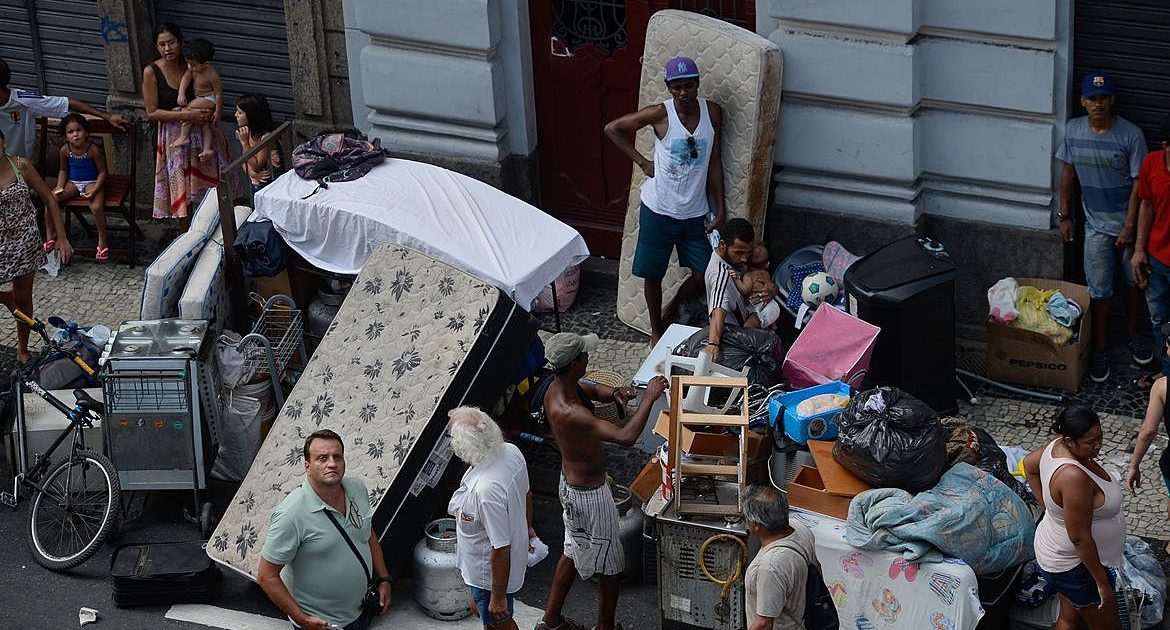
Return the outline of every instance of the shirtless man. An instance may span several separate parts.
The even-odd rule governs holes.
[[[598,575],[598,618],[596,630],[614,630],[619,578],[625,567],[618,526],[618,515],[607,479],[602,441],[629,446],[635,443],[648,420],[653,404],[665,391],[668,381],[661,375],[651,380],[637,410],[623,428],[595,417],[591,400],[614,401],[624,405],[635,394],[630,387],[613,388],[580,380],[585,376],[590,352],[597,348],[598,336],[559,332],[545,343],[546,359],[556,374],[544,397],[544,410],[562,454],[562,473],[559,490],[565,526],[564,553],[557,565],[545,614],[534,630],[576,630],[583,627],[561,614],[564,601],[573,581],[575,570],[584,580]]]

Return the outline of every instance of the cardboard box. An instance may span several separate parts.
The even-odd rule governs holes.
[[[1057,280],[1030,278],[1016,278],[1021,286],[1033,286],[1043,290],[1058,289],[1069,299],[1076,302],[1083,310],[1073,343],[1058,347],[1047,335],[988,321],[986,325],[988,334],[988,349],[987,372],[990,379],[1030,386],[1045,387],[1073,391],[1078,389],[1088,365],[1091,331],[1090,299],[1087,287]]]
[[[653,454],[649,460],[628,486],[630,493],[642,503],[646,503],[660,487],[662,474],[658,456]]]
[[[789,504],[804,509],[844,520],[847,519],[850,501],[856,495],[873,487],[855,476],[835,461],[832,456],[833,442],[811,440],[808,444],[817,467],[802,466],[790,483],[787,490]]]

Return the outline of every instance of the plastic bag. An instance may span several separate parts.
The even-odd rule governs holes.
[[[989,307],[989,318],[993,321],[1006,324],[1011,322],[1017,318],[1019,313],[1016,307],[1016,302],[1019,285],[1015,278],[1007,277],[996,282],[987,292]]]
[[[561,313],[565,313],[573,304],[580,288],[580,265],[573,265],[568,268],[559,276],[555,280],[553,284],[557,290],[556,303]],[[551,313],[554,309],[553,291],[552,286],[546,285],[532,302],[531,313]]]
[[[860,478],[878,488],[893,487],[916,493],[933,487],[945,471],[947,463],[946,443],[943,428],[936,413],[924,403],[897,388],[879,387],[858,394],[837,418],[839,433],[833,452],[834,459]]]
[[[750,384],[754,384],[771,387],[780,381],[780,368],[783,355],[780,338],[775,333],[766,330],[746,328],[730,324],[725,324],[720,343],[720,353],[719,364],[733,370],[741,370],[745,367],[749,368],[747,377]],[[697,357],[707,344],[709,333],[709,327],[705,327],[694,333],[674,349],[673,354],[688,357]]]
[[[1048,312],[1047,305],[1048,301],[1056,291],[1051,290],[1045,291],[1029,286],[1020,286],[1017,297],[1016,304],[1020,316],[1011,322],[1010,326],[1044,334],[1059,346],[1067,344],[1072,337],[1073,333],[1070,329],[1057,323]]]
[[[1141,627],[1146,628],[1159,625],[1162,621],[1165,606],[1167,582],[1164,570],[1146,542],[1135,536],[1127,536],[1124,547],[1123,566],[1123,580],[1129,587],[1137,589],[1146,595],[1147,601],[1141,608]]]
[[[1053,320],[1060,325],[1071,329],[1082,313],[1080,306],[1075,302],[1070,300],[1059,291],[1055,291],[1046,303],[1046,311]]]
[[[250,468],[260,445],[260,420],[261,402],[257,398],[239,394],[230,396],[226,417],[221,423],[220,446],[211,474],[215,478],[228,481],[242,481]]]

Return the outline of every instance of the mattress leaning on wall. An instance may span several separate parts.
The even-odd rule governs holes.
[[[453,460],[444,434],[448,411],[459,405],[491,406],[503,390],[536,333],[536,321],[497,288],[473,276],[409,248],[383,244],[370,257],[298,383],[291,393],[246,477],[206,547],[210,558],[255,580],[271,510],[304,479],[303,442],[316,429],[329,428],[342,435],[349,475],[360,477],[369,488],[375,531],[379,533],[391,572],[396,574],[408,564],[413,542],[421,537],[424,524],[442,510],[463,469]]]
[[[665,62],[678,54],[695,58],[700,72],[699,96],[717,102],[722,107],[721,148],[726,218],[743,217],[752,222],[758,238],[763,235],[768,188],[772,179],[773,154],[781,91],[782,57],[776,44],[761,36],[717,19],[691,12],[664,9],[653,14],[648,23],[639,94],[639,109],[671,98],[662,79]],[[636,330],[649,334],[649,319],[643,292],[643,280],[631,274],[639,226],[640,188],[647,176],[634,164],[619,265],[619,284],[616,308],[619,319]],[[677,253],[673,253],[667,276],[663,280],[663,304],[667,303],[690,273],[678,266]],[[644,155],[653,155],[653,131],[648,127],[637,132],[635,146]]]

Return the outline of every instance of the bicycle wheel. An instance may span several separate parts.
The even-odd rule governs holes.
[[[30,549],[37,563],[51,570],[63,570],[75,567],[91,557],[115,528],[120,507],[120,485],[116,470],[106,457],[90,451],[77,451],[72,454],[70,459],[56,466],[44,479],[43,489],[35,492],[30,510],[28,528]]]

